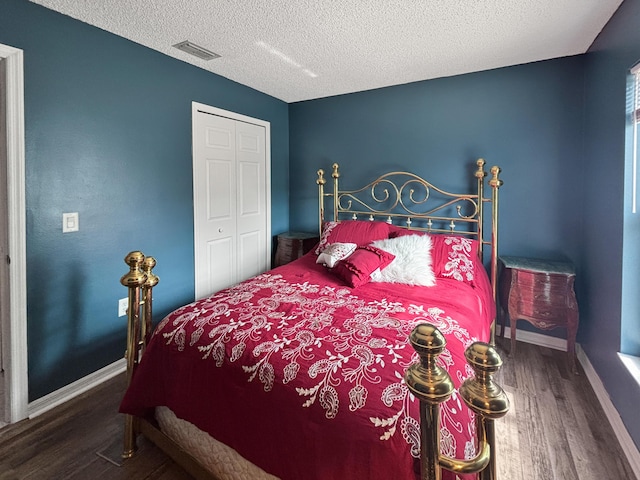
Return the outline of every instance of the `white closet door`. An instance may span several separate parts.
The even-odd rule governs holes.
[[[270,252],[268,238],[269,234],[267,209],[266,138],[265,127],[199,111],[194,113],[194,234],[196,298],[201,298],[264,271],[268,268]]]
[[[265,131],[264,127],[241,122],[236,122],[237,181],[237,215],[236,219],[238,242],[238,279],[245,279],[267,270],[267,258],[264,254],[264,249],[267,242],[265,227],[266,220],[265,187]]]

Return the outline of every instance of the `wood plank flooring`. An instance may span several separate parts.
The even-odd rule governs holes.
[[[615,479],[632,480],[636,479],[593,391],[580,365],[576,376],[569,370],[564,352],[518,342],[516,357],[512,359],[500,350],[505,364],[497,379],[511,399],[511,411],[496,424],[499,453],[498,469],[501,479],[578,479],[582,480]]]
[[[511,411],[496,424],[496,436],[498,440],[498,471],[500,480],[551,479],[574,480],[635,480],[631,469],[582,370],[576,376],[566,368],[566,353],[519,342],[516,358],[510,358],[500,349],[505,364],[497,378],[511,399]],[[120,375],[85,394],[38,417],[0,429],[0,480],[101,479],[126,480],[186,480],[190,477],[153,445],[143,439],[139,440],[139,453],[119,467],[122,435],[122,416],[116,413],[120,398],[125,387],[124,375]]]

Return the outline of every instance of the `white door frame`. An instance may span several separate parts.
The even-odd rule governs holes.
[[[9,282],[10,314],[9,325],[0,325],[2,332],[5,373],[9,400],[7,404],[9,421],[13,423],[28,417],[27,323],[26,276],[26,235],[25,170],[23,54],[22,50],[0,44],[0,56],[6,63],[7,186],[8,192],[8,232],[10,264]]]
[[[238,121],[261,126],[265,128],[265,174],[266,214],[266,232],[267,248],[266,253],[267,257],[266,262],[267,268],[271,263],[271,254],[272,250],[271,231],[271,169],[270,122],[247,116],[196,102],[192,102],[192,153],[193,151],[192,165],[193,171],[195,176],[195,147],[196,113],[199,111],[219,116]],[[194,205],[194,255],[195,253],[195,242],[197,238],[195,220],[195,202]],[[197,262],[201,260],[194,257],[194,274],[197,267]],[[194,180],[194,203],[195,201],[195,178]],[[197,275],[195,275],[195,280],[197,283]],[[195,290],[198,291],[197,284]]]

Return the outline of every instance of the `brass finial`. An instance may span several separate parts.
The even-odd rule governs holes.
[[[464,351],[467,361],[474,370],[475,376],[464,381],[459,391],[465,402],[474,412],[492,420],[499,419],[509,411],[509,400],[503,389],[493,381],[493,375],[498,371],[502,364],[502,360],[496,350],[489,344],[482,342],[475,342]]]
[[[142,265],[142,270],[146,276],[146,280],[144,284],[145,287],[155,287],[159,281],[159,277],[152,272],[153,269],[156,265],[156,261],[154,257],[149,256],[144,258]]]
[[[133,251],[125,256],[124,261],[130,267],[130,271],[126,274],[122,276],[120,281],[123,286],[128,287],[135,287],[143,285],[147,279],[147,277],[140,267],[145,258],[144,254],[139,251]]]
[[[493,188],[499,188],[503,185],[503,181],[500,179],[498,177],[501,171],[500,167],[496,166],[492,166],[490,170],[492,177],[489,181],[489,185]]]
[[[332,174],[332,178],[336,179],[339,178],[340,175],[338,171],[339,166],[338,163],[334,163],[332,166],[333,170]]]
[[[316,181],[317,184],[320,185],[324,185],[326,184],[326,180],[324,177],[324,171],[323,169],[319,169],[317,172],[318,179]]]
[[[416,325],[409,337],[410,343],[420,357],[420,363],[415,363],[408,368],[405,374],[405,381],[408,387],[417,398],[431,404],[438,404],[447,400],[454,391],[453,383],[448,373],[436,364],[436,359],[443,351],[446,345],[446,341],[444,337],[436,327],[427,323]]]
[[[484,178],[487,174],[484,168],[485,164],[486,163],[484,159],[480,158],[476,161],[476,166],[477,164],[478,168],[475,173],[475,177],[480,179]]]

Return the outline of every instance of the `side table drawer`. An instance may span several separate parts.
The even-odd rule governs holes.
[[[544,273],[513,270],[507,273],[514,277],[508,279],[511,285],[511,294],[519,303],[522,302],[524,307],[529,304],[550,309],[556,308],[563,309],[567,307],[567,296],[571,294],[573,290],[573,276],[548,274]]]
[[[537,302],[528,302],[524,301],[518,302],[516,308],[519,315],[528,320],[538,328],[548,330],[560,326],[566,326],[566,320],[566,300],[563,298],[562,306],[544,305]]]
[[[558,275],[524,271],[516,271],[517,281],[521,290],[525,290],[529,289],[534,291],[538,295],[551,291],[564,295],[568,290],[569,277],[565,275]]]
[[[551,309],[556,308],[564,309],[567,305],[567,292],[562,291],[559,293],[551,289],[528,290],[525,288],[521,288],[513,294],[519,305],[534,305]]]

